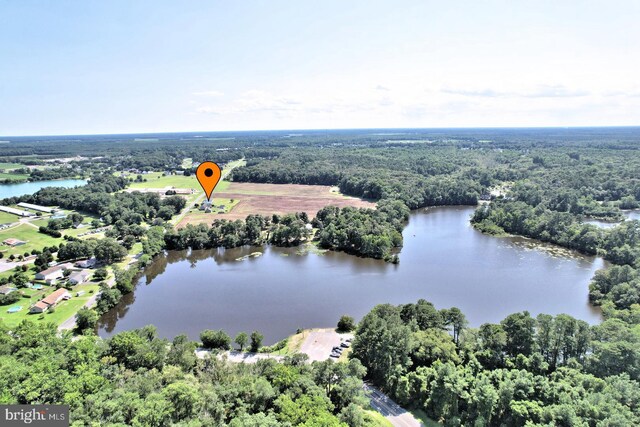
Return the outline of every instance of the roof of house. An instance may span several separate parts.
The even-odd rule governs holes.
[[[69,293],[66,289],[62,288],[60,288],[49,295],[42,300],[41,301],[48,305],[52,305],[56,303],[59,298],[60,298],[66,294],[70,294]]]
[[[38,302],[34,304],[34,307],[37,307],[43,310],[45,310],[50,306],[42,301],[38,301]]]
[[[64,263],[66,264],[59,264],[42,271],[37,274],[41,275],[45,275],[45,276],[49,274],[55,273],[61,270],[65,270],[72,266],[68,263]]]
[[[24,244],[25,242],[15,238],[9,238],[7,239],[6,239],[2,242],[4,243],[11,246],[22,243]]]
[[[16,290],[17,289],[8,285],[3,285],[1,286],[0,287],[0,294],[6,295]]]
[[[87,278],[90,274],[88,271],[78,271],[73,273],[69,276],[69,280],[75,280],[79,279],[83,280]]]

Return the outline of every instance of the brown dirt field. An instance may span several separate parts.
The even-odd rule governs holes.
[[[350,206],[355,207],[375,208],[375,203],[361,199],[347,196],[331,191],[332,187],[327,186],[279,184],[232,183],[223,191],[214,193],[214,197],[239,200],[230,212],[223,214],[212,214],[205,217],[200,215],[197,217],[187,214],[177,226],[179,228],[187,224],[210,223],[216,219],[227,219],[232,220],[243,219],[250,214],[259,214],[263,215],[282,214],[297,212],[306,212],[311,219],[323,207],[330,205],[342,207]]]

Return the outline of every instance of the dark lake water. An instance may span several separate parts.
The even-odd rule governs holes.
[[[63,179],[61,180],[55,180],[43,181],[29,182],[14,184],[0,184],[0,199],[11,197],[16,197],[24,195],[32,194],[45,187],[61,187],[68,188],[85,185],[88,181],[79,179]]]
[[[468,225],[474,207],[443,207],[413,213],[404,232],[404,246],[400,255],[400,266],[335,252],[299,255],[300,248],[242,248],[226,250],[172,252],[147,268],[134,292],[124,297],[120,304],[102,317],[99,326],[99,335],[104,336],[150,324],[156,325],[160,335],[169,338],[184,333],[195,339],[202,329],[224,329],[232,336],[241,331],[260,330],[265,336],[265,344],[271,344],[295,332],[297,328],[332,327],[343,313],[359,319],[377,304],[414,302],[421,298],[431,301],[439,308],[460,307],[473,327],[486,322],[498,322],[511,313],[528,309],[534,316],[541,312],[553,314],[566,313],[592,323],[600,320],[599,311],[588,304],[588,282],[596,270],[604,266],[603,259],[584,256],[552,246],[541,245],[523,238],[496,238],[481,234]],[[265,251],[263,256],[236,261],[240,257],[256,251]]]

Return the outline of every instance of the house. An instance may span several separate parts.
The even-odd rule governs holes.
[[[83,268],[92,268],[96,265],[96,261],[95,257],[91,257],[93,258],[77,261],[75,264],[76,267]]]
[[[7,295],[17,290],[17,288],[12,287],[8,285],[2,285],[4,286],[0,286],[0,294],[3,295]]]
[[[68,282],[73,285],[75,285],[83,283],[87,280],[90,274],[90,272],[86,270],[83,270],[72,273],[68,278]]]
[[[48,309],[50,307],[45,303],[41,301],[35,303],[29,310],[30,313],[42,313]]]
[[[66,289],[62,288],[55,291],[40,301],[33,305],[30,309],[30,313],[42,313],[55,306],[62,300],[67,300],[71,298],[71,295]]]
[[[198,209],[205,211],[208,209],[209,210],[211,210],[212,206],[212,203],[209,201],[204,201],[200,206],[200,208]]]
[[[8,238],[3,241],[4,244],[8,246],[15,247],[20,246],[26,244],[26,242],[18,239],[12,238]]]
[[[66,263],[62,264],[56,265],[40,272],[35,275],[35,280],[53,281],[63,277],[64,270],[70,269],[71,265],[72,264]]]

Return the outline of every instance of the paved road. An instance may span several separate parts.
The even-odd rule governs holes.
[[[0,262],[0,273],[14,269],[17,266],[21,266],[27,264],[31,264],[36,260],[34,259],[36,258],[25,261],[15,262],[8,261],[4,262]]]
[[[397,427],[426,427],[409,412],[404,409],[379,390],[367,384],[364,385],[365,394],[369,397],[371,406],[391,422],[391,424]]]

